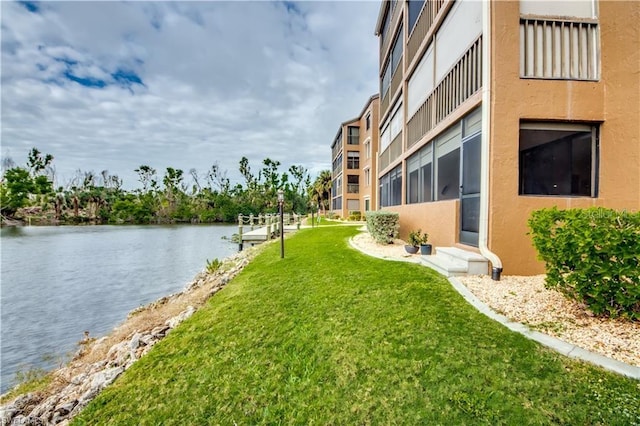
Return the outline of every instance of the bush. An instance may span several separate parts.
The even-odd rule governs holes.
[[[392,243],[394,239],[398,237],[399,227],[399,214],[385,211],[373,211],[371,212],[367,212],[365,216],[368,231],[375,241],[382,244],[387,244]]]
[[[350,211],[348,220],[353,221],[360,221],[362,217],[361,212],[359,211]]]
[[[546,263],[546,287],[558,290],[566,296],[586,304],[594,314],[615,317],[620,316],[640,321],[640,213],[619,212],[609,209],[599,208],[560,210],[554,207],[533,212],[528,222],[534,246],[538,252],[538,257]]]
[[[210,262],[207,258],[207,266],[206,268],[209,273],[215,273],[221,267],[222,263],[221,261],[216,258],[211,261]]]

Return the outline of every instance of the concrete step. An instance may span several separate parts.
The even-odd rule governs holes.
[[[473,275],[488,274],[488,260],[480,254],[455,247],[437,247],[435,251],[435,255],[429,256],[422,256],[422,262],[426,265],[434,269],[445,276]]]
[[[446,277],[467,275],[468,270],[468,266],[466,262],[459,260],[452,259],[452,258],[435,254],[436,255],[425,256],[421,256],[421,263],[433,269],[439,273],[446,276]]]

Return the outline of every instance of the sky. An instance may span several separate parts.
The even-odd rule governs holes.
[[[305,1],[299,2],[243,1],[153,2],[77,1],[1,2],[1,157],[11,159],[19,166],[25,165],[32,147],[52,156],[57,186],[68,186],[79,171],[100,174],[104,170],[123,179],[125,189],[141,188],[135,169],[144,164],[156,169],[160,180],[167,167],[182,169],[187,177],[192,168],[202,177],[215,163],[234,184],[243,182],[237,166],[242,156],[247,157],[252,170],[257,173],[266,157],[281,163],[281,173],[293,165],[305,166],[313,179],[322,170],[331,168],[331,144],[342,122],[359,115],[371,95],[378,92],[378,40],[374,34],[380,1]]]

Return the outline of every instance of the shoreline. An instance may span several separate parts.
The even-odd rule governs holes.
[[[0,396],[3,401],[0,407],[0,425],[21,424],[32,419],[50,424],[66,424],[104,389],[182,322],[191,316],[245,267],[266,245],[260,244],[224,258],[218,270],[211,273],[206,270],[206,266],[179,292],[162,297],[146,305],[130,311],[122,322],[105,335],[97,339],[87,336],[78,343],[79,348],[71,360],[64,365],[46,373],[52,380],[43,389],[31,392],[12,394],[19,389],[20,383]]]

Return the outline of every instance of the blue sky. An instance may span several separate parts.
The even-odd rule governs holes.
[[[127,188],[139,187],[134,169],[144,164],[155,168],[161,177],[166,167],[182,168],[186,176],[193,167],[202,175],[216,163],[234,181],[239,181],[238,162],[245,155],[255,171],[266,157],[282,162],[281,171],[294,164],[303,164],[313,174],[330,167],[330,146],[341,122],[358,115],[369,97],[377,91],[378,40],[374,35],[379,1],[285,2],[260,1],[162,2],[2,2],[1,157],[23,165],[32,146],[53,155],[57,185],[67,186],[79,170],[119,175]]]

